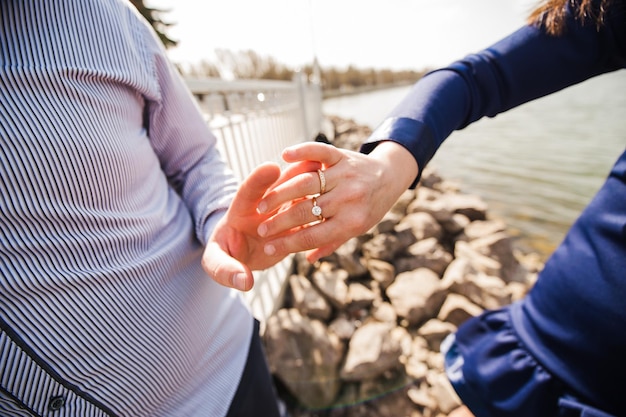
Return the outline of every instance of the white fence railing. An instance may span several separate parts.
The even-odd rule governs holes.
[[[210,127],[218,139],[218,147],[239,179],[245,178],[255,167],[264,162],[271,161],[282,164],[280,154],[285,147],[313,139],[320,130],[322,122],[322,96],[319,84],[307,82],[303,74],[297,74],[293,81],[246,80],[228,81],[213,79],[186,79],[187,85],[197,99]],[[292,263],[292,257],[288,257],[274,267],[264,271],[255,272],[255,285],[252,291],[244,294],[255,317],[263,322],[278,307],[277,303],[282,300],[287,276]]]

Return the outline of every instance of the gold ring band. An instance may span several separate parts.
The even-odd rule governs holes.
[[[313,206],[311,210],[311,213],[315,216],[321,221],[325,220],[324,219],[324,217],[322,215],[322,211],[321,207],[317,204],[317,199],[316,197],[312,197]]]
[[[326,189],[326,180],[325,175],[323,170],[319,169],[317,171],[319,177],[320,185],[320,195],[324,194]]]

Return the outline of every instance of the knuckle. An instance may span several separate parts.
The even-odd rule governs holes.
[[[304,243],[305,247],[304,251],[305,250],[313,249],[318,247],[318,240],[315,234],[312,230],[308,230],[303,233],[302,239]]]
[[[366,228],[368,219],[369,219],[368,213],[361,211],[362,212],[353,213],[353,227],[357,229],[361,229]]]
[[[308,200],[299,205],[298,210],[298,214],[299,220],[301,224],[306,224],[316,220],[312,218],[313,216],[311,212],[312,203]]]
[[[360,200],[365,198],[369,193],[370,187],[360,181],[356,181],[351,185],[348,197],[352,200]]]

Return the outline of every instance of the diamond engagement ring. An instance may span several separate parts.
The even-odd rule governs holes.
[[[317,172],[319,177],[320,185],[320,195],[324,194],[325,193],[326,185],[326,181],[324,171],[320,169],[318,169]]]
[[[315,197],[312,198],[313,206],[311,210],[311,213],[315,216],[321,221],[325,220],[324,219],[324,217],[322,215],[322,209],[317,203],[317,198]]]

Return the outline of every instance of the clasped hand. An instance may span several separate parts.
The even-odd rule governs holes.
[[[368,155],[314,142],[308,142],[285,149],[282,156],[288,165],[281,173],[274,164],[265,164],[256,169],[243,183],[229,210],[216,229],[206,249],[203,264],[206,271],[220,284],[248,291],[253,286],[253,276],[250,270],[269,268],[289,254],[305,251],[308,262],[314,262],[332,253],[350,238],[363,234],[377,224],[417,176],[418,168],[412,155],[403,147],[393,142],[382,142]]]

